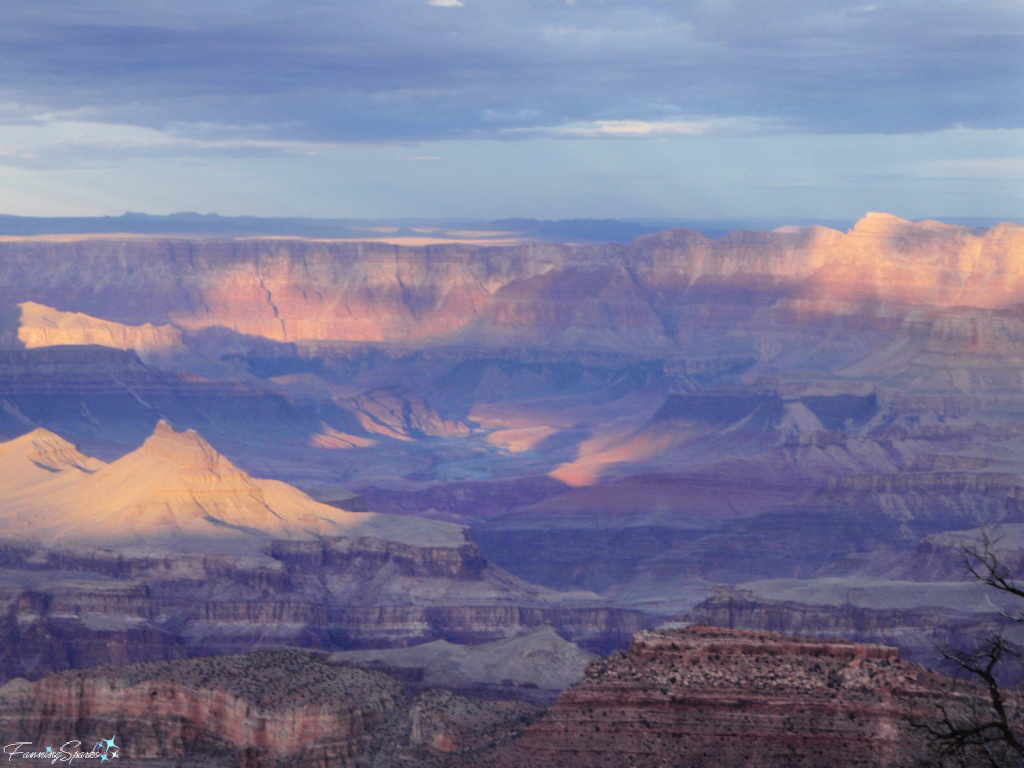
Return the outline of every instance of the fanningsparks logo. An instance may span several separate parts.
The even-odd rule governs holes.
[[[58,747],[49,745],[44,748],[27,741],[17,742],[5,745],[3,751],[8,757],[8,763],[16,759],[48,762],[52,765],[59,763],[67,765],[76,760],[99,760],[101,763],[120,758],[121,747],[116,743],[116,734],[110,738],[97,741],[91,750],[82,750],[82,741],[76,740],[69,741]]]

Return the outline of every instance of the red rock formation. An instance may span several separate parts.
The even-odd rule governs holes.
[[[283,482],[252,478],[219,453],[194,430],[177,432],[163,420],[140,448],[110,464],[83,471],[78,465],[50,467],[50,482],[35,481],[25,486],[25,470],[37,473],[36,449],[22,438],[0,446],[9,460],[0,464],[0,486],[5,492],[0,504],[0,517],[10,538],[115,545],[131,542],[152,545],[173,540],[175,548],[184,552],[221,546],[230,538],[247,543],[215,551],[245,551],[261,538],[309,538],[321,534],[358,538],[378,538],[428,546],[459,547],[465,540],[464,530],[448,523],[344,511],[318,502]],[[11,461],[20,455],[23,468]]]
[[[807,639],[695,626],[688,629],[640,633],[629,652],[592,663],[584,680],[563,693],[556,704],[518,740],[486,757],[488,765],[575,768],[641,768],[670,765],[676,768],[834,768],[895,766],[911,763],[925,749],[920,734],[911,727],[909,718],[928,718],[940,697],[949,702],[967,695],[946,692],[947,679],[899,659],[896,648]]]
[[[30,742],[21,750],[55,748],[77,739],[86,752],[100,739],[114,738],[120,750],[119,757],[134,765],[196,764],[256,768],[263,766],[349,766],[436,765],[446,753],[475,750],[510,731],[532,711],[529,706],[510,702],[477,703],[444,693],[429,693],[413,699],[403,695],[400,683],[384,674],[335,665],[299,651],[276,651],[213,659],[202,659],[57,674],[35,683],[17,679],[0,688],[0,743]]]
[[[545,347],[578,344],[636,350],[697,345],[696,332],[726,326],[780,330],[779,322],[830,313],[889,328],[912,307],[967,305],[989,309],[1012,306],[1024,285],[1024,227],[1006,223],[987,232],[931,222],[915,223],[871,213],[848,234],[817,227],[792,232],[734,233],[714,241],[681,229],[642,237],[627,246],[576,247],[536,244],[504,248],[448,245],[411,248],[375,243],[328,243],[305,241],[196,241],[145,239],[31,240],[0,243],[0,301],[16,304],[28,299],[122,323],[168,322],[190,331],[217,326],[244,334],[281,341],[314,340],[379,342],[524,343]],[[722,297],[745,295],[745,313],[735,301],[723,315],[714,312]],[[763,311],[778,301],[780,313]]]

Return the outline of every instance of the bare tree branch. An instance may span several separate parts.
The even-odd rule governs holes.
[[[943,653],[959,670],[982,684],[986,694],[983,705],[956,712],[944,703],[939,706],[937,719],[931,723],[914,725],[930,736],[936,749],[936,765],[964,768],[1024,766],[1024,725],[1021,712],[1022,698],[1017,692],[1007,690],[1000,681],[1000,665],[1009,662],[1020,664],[1023,658],[1000,632],[983,639],[974,650],[944,648]],[[965,545],[960,552],[966,568],[976,580],[1000,592],[1024,599],[1024,587],[1018,586],[1009,567],[996,550],[1000,540],[990,529],[983,529],[978,543]],[[1024,613],[1007,614],[1000,610],[1002,615],[1016,622],[1024,623]]]

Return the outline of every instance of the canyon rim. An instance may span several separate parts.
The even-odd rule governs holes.
[[[1020,444],[1024,436],[1024,227],[1010,222],[981,228],[869,214],[846,232],[819,226],[707,236],[684,228],[643,235],[623,244],[437,242],[424,245],[300,238],[72,235],[5,238],[0,247],[0,520],[3,524],[0,722],[6,745],[121,733],[123,754],[151,766],[210,759],[228,765],[388,765],[486,760],[622,765],[675,759],[739,766],[822,760],[853,766],[865,740],[888,744],[864,764],[893,765],[924,747],[908,723],[941,701],[984,702],[911,662],[948,671],[939,649],[998,632],[1018,643],[1012,601],[1002,603],[964,570],[960,553],[985,531],[998,530],[999,559],[1015,574],[1024,562]],[[737,717],[760,722],[764,737],[744,752]],[[802,705],[809,714],[777,726],[766,711]],[[729,722],[709,737],[693,714],[706,710]],[[774,692],[753,703],[738,692],[767,682]],[[619,733],[607,724],[623,718],[648,725]],[[827,728],[816,713],[822,705],[843,715]],[[284,686],[279,703],[258,697],[271,684]],[[706,676],[680,683],[680,662]],[[671,635],[696,622],[706,635]]]

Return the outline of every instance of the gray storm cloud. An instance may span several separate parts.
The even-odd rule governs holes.
[[[212,131],[255,140],[362,142],[532,135],[602,135],[602,124],[746,124],[775,130],[833,133],[906,133],[964,126],[979,128],[1020,127],[1024,122],[1024,55],[1024,5],[1006,2],[842,2],[703,0],[696,2],[588,0],[463,0],[462,4],[404,0],[357,3],[241,1],[219,3],[83,0],[74,3],[7,0],[0,10],[0,121],[40,120],[71,113],[78,119],[175,131],[190,137]],[[672,133],[671,127],[637,134],[659,136]]]

